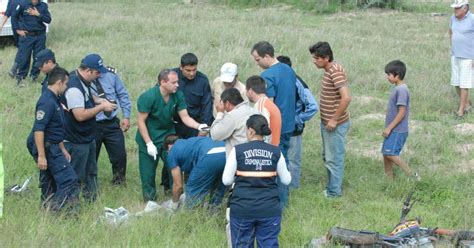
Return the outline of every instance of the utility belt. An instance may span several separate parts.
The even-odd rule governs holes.
[[[27,31],[26,34],[28,36],[37,36],[41,35],[45,33],[45,31]]]

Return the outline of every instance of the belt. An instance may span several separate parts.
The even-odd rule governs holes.
[[[96,123],[101,124],[105,124],[115,122],[117,121],[117,117],[115,117],[111,119],[106,119],[98,121],[96,121]]]
[[[45,33],[45,31],[27,31],[26,35],[29,36],[37,36]]]

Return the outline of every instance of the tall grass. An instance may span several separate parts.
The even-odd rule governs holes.
[[[450,48],[447,32],[449,16],[432,17],[423,13],[363,10],[324,16],[283,8],[235,9],[220,5],[204,4],[185,5],[177,2],[158,3],[154,1],[125,2],[54,3],[50,5],[53,18],[47,44],[55,52],[60,65],[71,70],[77,67],[82,57],[91,52],[100,52],[106,64],[116,66],[130,93],[134,105],[139,94],[155,84],[158,71],[163,68],[178,66],[180,55],[190,51],[196,53],[200,60],[199,69],[207,74],[211,80],[218,75],[220,66],[228,60],[238,64],[241,81],[261,72],[252,60],[250,50],[255,41],[268,40],[276,47],[276,53],[291,56],[296,72],[310,85],[314,95],[318,95],[322,71],[315,69],[308,52],[308,46],[318,41],[329,41],[333,48],[336,60],[344,65],[349,75],[351,92],[354,98],[350,108],[353,124],[348,140],[343,198],[329,201],[321,195],[326,179],[326,172],[322,164],[318,116],[308,123],[304,136],[302,188],[291,192],[290,205],[284,215],[280,240],[283,247],[300,247],[316,236],[321,236],[334,225],[357,229],[369,229],[387,233],[396,223],[403,198],[413,188],[419,200],[410,216],[423,216],[425,226],[474,230],[473,149],[463,153],[459,149],[473,144],[474,133],[461,134],[455,130],[456,125],[465,124],[465,128],[474,122],[472,114],[463,120],[455,120],[450,112],[456,108],[457,97],[449,83],[450,63]],[[133,212],[143,209],[138,169],[137,147],[134,141],[136,108],[132,113],[132,129],[125,135],[128,156],[127,187],[110,186],[111,169],[104,151],[99,161],[99,178],[101,197],[92,205],[84,205],[80,216],[76,220],[52,216],[39,209],[39,191],[34,184],[24,195],[6,195],[3,218],[0,222],[0,247],[55,247],[59,246],[86,247],[148,246],[163,247],[222,247],[226,244],[223,212],[212,214],[202,209],[194,211],[185,210],[172,215],[164,213],[144,218],[134,219],[117,228],[97,221],[104,207],[124,207]],[[1,49],[0,82],[0,135],[4,150],[4,161],[7,185],[16,183],[30,175],[37,177],[37,170],[25,147],[25,140],[31,128],[34,116],[34,105],[40,94],[40,85],[17,89],[6,73],[17,50],[10,46]],[[397,178],[393,183],[385,180],[379,152],[385,107],[391,86],[386,82],[383,67],[392,59],[402,59],[408,66],[406,81],[411,92],[411,131],[403,156],[413,169],[420,172],[423,181],[414,183],[397,170]],[[169,199],[160,190],[159,200]],[[447,6],[443,11],[449,13]]]

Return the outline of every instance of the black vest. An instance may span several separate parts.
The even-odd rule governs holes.
[[[279,148],[263,141],[253,141],[235,146],[237,165],[237,170],[234,189],[230,201],[230,206],[231,216],[239,218],[247,218],[270,217],[280,216],[281,212],[279,194],[276,178],[277,164],[280,157],[281,153]]]
[[[61,103],[65,105],[68,110],[65,113],[66,127],[66,131],[65,140],[74,143],[80,144],[84,144],[92,142],[95,138],[96,134],[96,121],[95,117],[85,121],[81,122],[77,121],[74,116],[71,109],[69,109],[65,96],[63,95],[61,98]],[[95,108],[95,104],[91,93],[89,87],[86,91],[82,85],[81,81],[76,71],[70,73],[70,76],[68,84],[68,90],[71,88],[78,88],[82,93],[84,97],[84,105],[85,109]]]

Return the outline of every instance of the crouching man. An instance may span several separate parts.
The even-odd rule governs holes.
[[[201,204],[207,195],[210,195],[209,203],[210,207],[216,206],[220,204],[224,195],[225,187],[222,182],[222,175],[225,165],[226,160],[225,155],[225,144],[221,141],[214,141],[208,137],[194,137],[187,139],[178,139],[177,135],[172,134],[165,137],[164,145],[168,152],[168,168],[171,172],[173,181],[172,194],[172,208],[177,210],[180,195],[183,191],[183,182],[182,173],[189,174],[185,189],[185,193],[186,197],[185,202],[186,207],[191,208]]]

